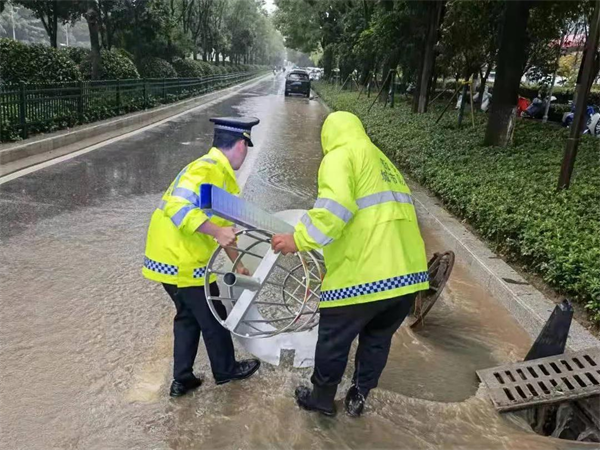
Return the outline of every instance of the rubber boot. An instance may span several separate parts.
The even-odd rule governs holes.
[[[295,391],[295,395],[297,403],[302,409],[319,412],[324,415],[329,416],[336,416],[336,408],[334,402],[335,395],[337,390],[337,386],[320,387],[314,386],[312,392],[311,389],[305,386],[298,386]]]
[[[364,393],[359,390],[357,386],[353,385],[348,391],[345,400],[345,409],[347,414],[352,417],[360,417],[364,409],[365,402],[369,392]]]

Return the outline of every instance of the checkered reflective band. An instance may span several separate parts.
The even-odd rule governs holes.
[[[177,266],[167,264],[158,262],[145,257],[144,260],[144,267],[152,271],[163,274],[168,275],[172,275],[176,276],[178,274],[178,270]]]
[[[206,269],[205,267],[201,267],[199,268],[195,268],[193,271],[193,278],[202,278],[205,274]]]
[[[339,300],[386,291],[416,284],[423,283],[428,281],[428,272],[424,271],[390,278],[382,280],[339,289],[330,290],[321,292],[320,301],[332,301]]]

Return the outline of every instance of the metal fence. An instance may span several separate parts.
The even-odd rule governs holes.
[[[199,78],[148,79],[88,81],[53,84],[34,84],[0,85],[0,141],[4,142],[24,139],[34,134],[59,130],[81,124],[88,123],[176,101],[227,87],[255,76],[257,72],[236,73],[214,75]]]

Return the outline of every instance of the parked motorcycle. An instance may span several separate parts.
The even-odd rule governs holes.
[[[566,127],[570,127],[572,123],[574,118],[575,108],[575,104],[572,104],[570,112],[564,113],[561,121],[562,125]],[[589,105],[586,108],[584,123],[587,123],[594,114],[595,110],[593,106]]]
[[[549,100],[546,98],[543,100],[538,97],[535,98],[532,102],[522,114],[522,117],[526,118],[530,118],[539,119],[543,118],[544,114],[548,101],[551,103],[552,102],[557,100],[556,96],[552,96]]]
[[[586,129],[584,130],[584,134],[590,134],[600,139],[600,112],[595,111],[587,122]]]

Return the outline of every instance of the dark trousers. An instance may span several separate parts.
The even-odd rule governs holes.
[[[176,310],[174,321],[174,379],[182,382],[189,378],[193,375],[192,371],[197,352],[201,331],[212,369],[213,376],[223,378],[233,373],[235,364],[235,356],[233,344],[230,332],[221,326],[210,311],[205,295],[203,286],[179,288],[169,284],[162,284],[175,304]],[[225,308],[220,302],[216,302],[217,313],[223,318],[227,317]],[[211,295],[219,296],[219,290],[216,283],[211,283],[210,288]]]
[[[394,298],[355,305],[321,309],[315,359],[315,367],[311,381],[316,387],[332,388],[340,383],[346,367],[352,342],[358,336],[358,346],[355,357],[355,367],[353,383],[365,397],[370,390],[376,387],[387,361],[393,336],[409,312],[416,294],[411,294]]]

